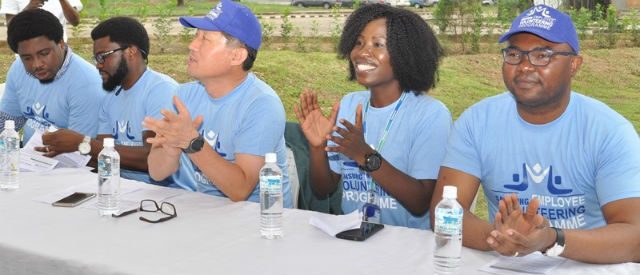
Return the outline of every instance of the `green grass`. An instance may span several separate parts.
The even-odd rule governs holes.
[[[288,120],[295,120],[293,106],[298,100],[299,94],[305,89],[311,89],[319,92],[322,107],[330,110],[331,103],[349,92],[364,89],[358,84],[347,80],[347,62],[339,59],[335,53],[314,52],[302,53],[285,50],[273,50],[267,49],[260,51],[253,71],[273,87],[279,94],[285,106]],[[583,50],[584,62],[582,68],[574,79],[574,90],[601,100],[619,112],[633,123],[636,129],[640,129],[640,64],[633,60],[640,60],[640,48],[624,48],[609,50]],[[445,103],[455,118],[468,107],[483,98],[503,92],[505,88],[501,76],[501,57],[496,53],[473,55],[454,55],[446,57],[441,66],[438,85],[431,94]],[[156,70],[168,74],[180,82],[191,81],[185,72],[187,55],[185,45],[175,45],[184,48],[178,53],[159,55],[152,49],[149,65]],[[0,82],[4,82],[7,70],[15,57],[4,47],[0,60]],[[70,43],[78,53],[88,60],[92,46],[85,41],[77,40]],[[487,215],[485,197],[480,195],[476,212],[481,217],[486,219]]]

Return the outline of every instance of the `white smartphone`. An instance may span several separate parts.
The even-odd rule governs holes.
[[[53,206],[68,207],[74,207],[94,197],[97,194],[93,193],[76,192],[72,194],[57,201],[52,204]]]

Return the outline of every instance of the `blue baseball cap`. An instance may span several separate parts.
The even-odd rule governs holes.
[[[572,48],[575,53],[579,53],[579,45],[577,32],[571,19],[568,15],[546,5],[537,5],[527,10],[521,14],[513,21],[509,31],[500,37],[499,42],[502,43],[508,40],[512,35],[524,32],[531,33],[553,43],[566,43]]]
[[[261,26],[258,20],[251,10],[245,6],[229,0],[221,0],[214,8],[210,10],[208,14],[203,17],[180,17],[179,20],[184,27],[192,28],[196,28],[209,31],[220,31],[230,35],[238,39],[242,42],[255,50],[259,49],[261,44],[262,36]]]

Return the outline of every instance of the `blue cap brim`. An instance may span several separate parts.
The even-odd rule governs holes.
[[[213,22],[204,17],[180,17],[179,20],[182,26],[189,28],[194,28],[211,31],[220,31],[221,29]]]

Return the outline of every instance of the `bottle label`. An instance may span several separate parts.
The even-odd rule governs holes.
[[[265,191],[274,192],[280,192],[282,187],[282,177],[280,176],[263,176],[261,177],[260,178],[260,189]]]
[[[441,233],[452,235],[462,235],[462,229],[463,209],[461,208],[454,209],[448,208],[436,208],[435,219],[435,231]]]

